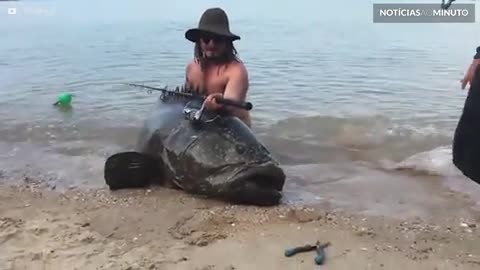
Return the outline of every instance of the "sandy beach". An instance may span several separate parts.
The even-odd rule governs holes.
[[[0,187],[0,269],[197,269],[208,270],[280,269],[480,269],[480,214],[472,210],[470,216],[463,218],[440,216],[432,220],[412,219],[397,219],[374,216],[362,216],[334,210],[326,204],[310,208],[284,205],[266,208],[249,206],[234,206],[215,201],[189,196],[180,192],[161,188],[122,191],[113,193],[107,190],[54,192],[41,189],[33,183]],[[314,265],[315,252],[300,253],[292,257],[284,257],[284,249],[314,243],[318,240],[323,243],[330,242],[323,267]]]

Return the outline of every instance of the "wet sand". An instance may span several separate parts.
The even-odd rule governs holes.
[[[232,206],[220,202],[189,196],[181,192],[159,188],[144,190],[132,190],[112,193],[106,190],[82,191],[72,190],[62,193],[40,189],[34,182],[15,186],[1,185],[0,193],[0,269],[221,269],[319,269],[314,263],[314,252],[304,253],[288,258],[283,255],[286,248],[313,243],[317,240],[332,243],[328,248],[324,269],[480,269],[480,214],[470,208],[468,200],[463,196],[452,193],[449,198],[458,209],[449,209],[442,215],[437,214],[429,218],[399,218],[358,214],[353,215],[345,211],[336,210],[329,203],[322,203],[310,208],[283,205],[269,208],[245,206]],[[458,210],[463,207],[462,215],[448,215]]]

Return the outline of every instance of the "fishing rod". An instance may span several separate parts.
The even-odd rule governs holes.
[[[148,89],[151,91],[160,91],[164,94],[171,96],[181,96],[196,99],[205,100],[206,96],[199,95],[191,92],[185,91],[186,87],[176,87],[175,90],[170,90],[166,88],[161,88],[143,85],[131,83],[128,83],[129,86],[138,87]],[[253,107],[252,103],[248,102],[241,102],[221,97],[217,97],[216,102],[220,104],[227,105],[247,110],[248,111],[252,109]]]

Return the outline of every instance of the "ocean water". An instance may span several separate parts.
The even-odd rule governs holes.
[[[184,38],[185,30],[196,25],[201,14],[207,7],[220,6],[229,14],[232,31],[243,38],[234,44],[248,69],[251,83],[248,99],[255,105],[252,114],[255,132],[284,165],[289,176],[286,191],[286,201],[307,203],[324,199],[357,206],[361,200],[372,211],[404,211],[393,206],[402,199],[413,203],[410,210],[427,202],[436,206],[428,197],[440,184],[467,193],[480,202],[480,187],[461,175],[451,163],[451,140],[467,93],[460,89],[460,82],[478,46],[478,23],[453,24],[372,24],[372,4],[381,2],[364,0],[324,1],[305,0],[295,1],[182,1],[92,1],[31,0],[14,2],[0,2],[0,142],[2,182],[22,181],[26,178],[38,179],[58,189],[68,187],[104,188],[103,165],[106,156],[133,146],[139,127],[158,96],[127,87],[123,83],[135,82],[159,86],[183,84],[185,66],[192,57],[194,46]],[[67,91],[75,95],[71,111],[60,110],[51,105],[58,95]],[[431,184],[421,183],[424,175],[435,175],[439,180]]]

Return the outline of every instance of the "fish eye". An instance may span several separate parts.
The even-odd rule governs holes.
[[[242,154],[244,154],[246,149],[243,145],[237,145],[235,146],[237,153]]]

